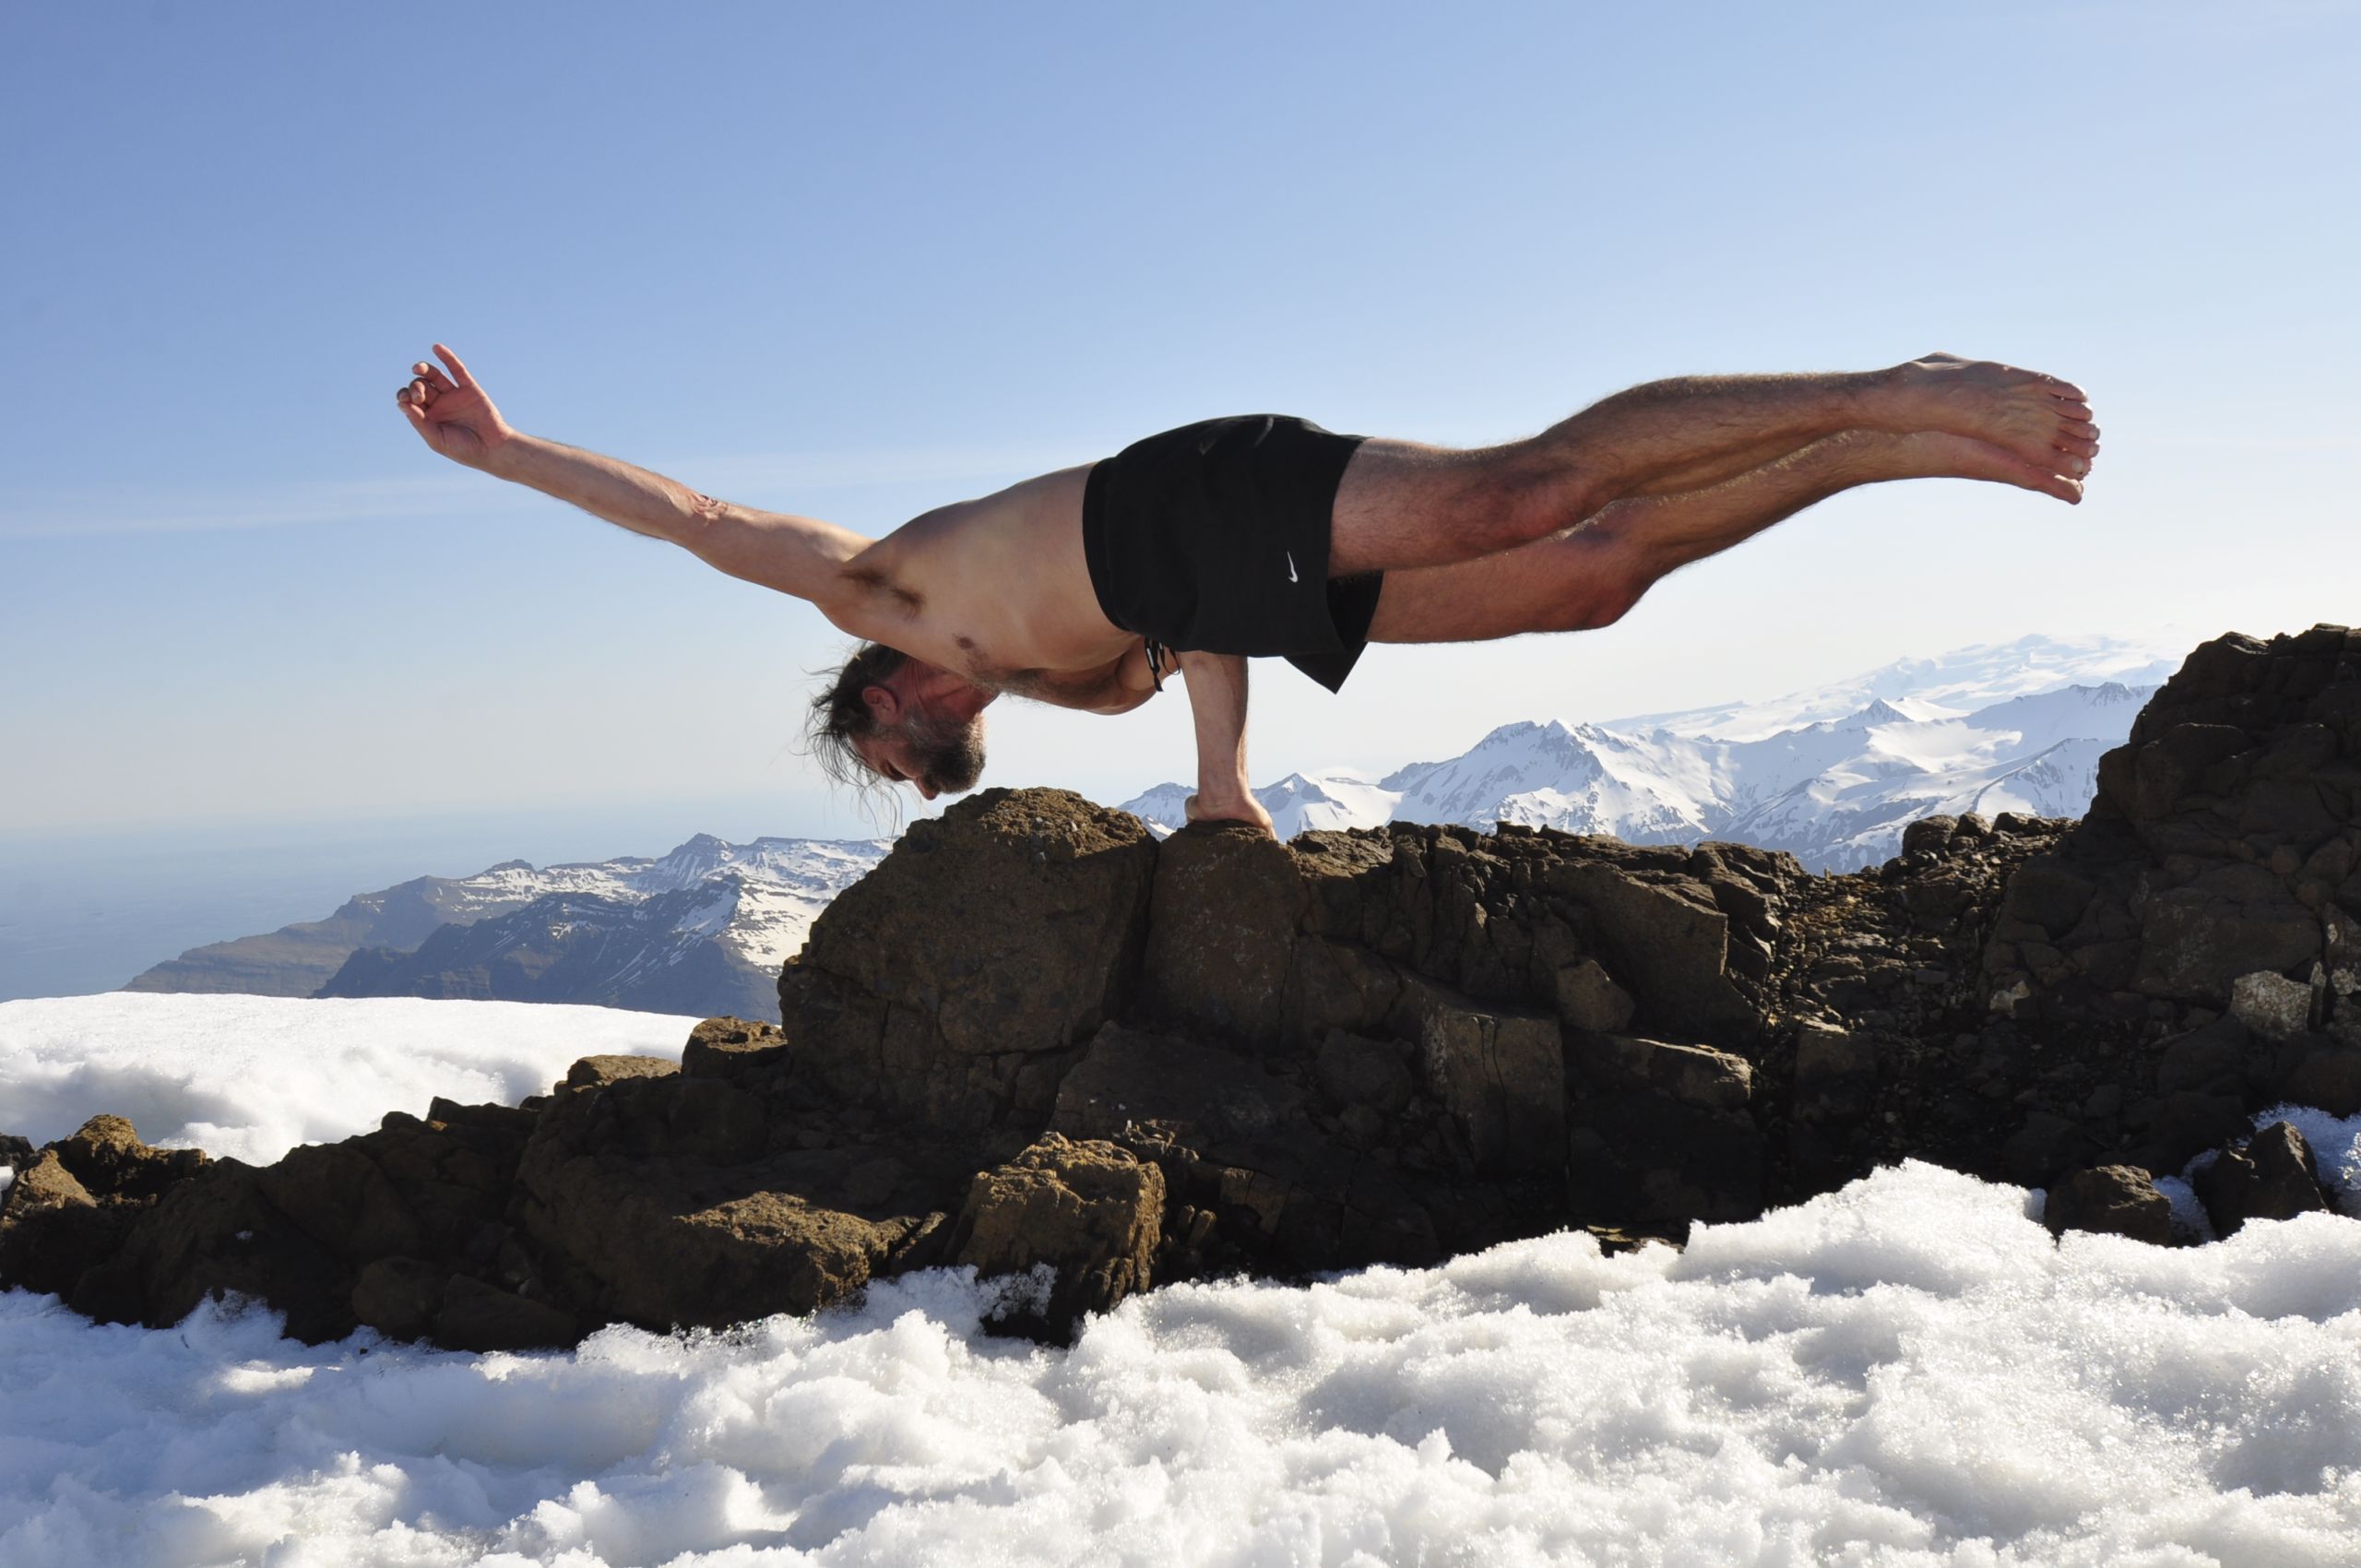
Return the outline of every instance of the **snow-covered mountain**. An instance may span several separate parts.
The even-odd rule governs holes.
[[[2153,647],[2113,639],[2027,638],[1892,664],[1831,685],[1761,701],[1592,723],[1525,722],[1500,727],[1457,757],[1405,766],[1372,785],[1355,773],[1296,774],[1257,793],[1287,836],[1308,827],[1376,825],[1390,820],[1542,826],[1648,844],[1726,837],[1793,852],[1812,869],[1850,869],[1896,853],[1902,826],[1926,814],[2011,811],[2042,815],[2080,815],[2094,790],[2097,756],[2124,739],[2142,703],[2177,662]],[[1180,826],[1186,790],[1168,784],[1123,805],[1167,831]]]
[[[1286,840],[1303,831],[1368,826],[1389,819],[1397,795],[1351,770],[1335,769],[1307,775],[1297,772],[1254,791],[1255,797],[1272,815],[1278,837]],[[1118,808],[1141,817],[1159,838],[1185,823],[1185,805],[1192,789],[1178,783],[1160,785]]]
[[[659,858],[632,857],[540,868],[514,860],[465,878],[423,877],[350,899],[326,920],[196,949],[136,977],[125,989],[156,992],[238,992],[279,995],[402,995],[576,1002],[682,1013],[771,1012],[770,991],[780,964],[800,948],[812,921],[837,891],[867,872],[891,846],[886,840],[833,841],[765,837],[742,846],[700,834]]]

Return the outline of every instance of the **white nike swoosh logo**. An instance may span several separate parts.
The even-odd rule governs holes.
[[[1291,552],[1285,552],[1289,573],[1289,580],[1292,584],[1299,580],[1295,564],[1292,559]]]

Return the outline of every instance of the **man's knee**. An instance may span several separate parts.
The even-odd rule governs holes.
[[[1563,542],[1570,557],[1563,591],[1554,597],[1555,630],[1575,631],[1601,629],[1617,623],[1632,609],[1656,579],[1656,576],[1615,540],[1588,539],[1579,533]]]
[[[1506,550],[1542,540],[1579,524],[1599,508],[1596,483],[1577,467],[1560,460],[1525,455],[1501,462],[1489,477],[1480,510],[1491,551]]]

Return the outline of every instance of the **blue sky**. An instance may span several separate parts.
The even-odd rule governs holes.
[[[1908,655],[2038,631],[2200,636],[2353,618],[2361,567],[2361,318],[2354,308],[2361,15],[2353,5],[806,6],[365,7],[160,5],[0,11],[0,315],[10,342],[0,408],[0,837],[26,843],[136,828],[201,837],[276,825],[492,813],[598,824],[570,853],[654,852],[688,823],[728,834],[863,832],[789,747],[807,681],[840,644],[807,608],[434,458],[405,430],[390,395],[431,339],[455,344],[519,426],[662,468],[711,491],[883,532],[915,512],[1210,414],[1275,408],[1343,429],[1470,444],[1526,433],[1619,386],[1671,373],[1881,365],[1938,346],[2058,370],[2093,390],[2107,448],[2082,508],[1967,484],[1895,486],[1846,497],[1663,587],[1612,632],[1481,648],[1376,651],[1340,699],[1275,666],[1258,683],[1255,773],[1448,754],[1513,718],[1593,718],[1764,695]],[[1190,768],[1184,706],[1109,720],[1002,705],[989,782],[1062,782],[1113,799]]]

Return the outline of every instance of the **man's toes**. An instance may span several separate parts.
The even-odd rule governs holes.
[[[2099,427],[2087,420],[2078,419],[2068,419],[2061,422],[2061,430],[2065,434],[2082,439],[2095,441],[2101,434]]]
[[[2082,388],[2060,378],[2051,375],[2044,375],[2038,378],[2051,396],[2077,402],[2087,402],[2087,395]]]

